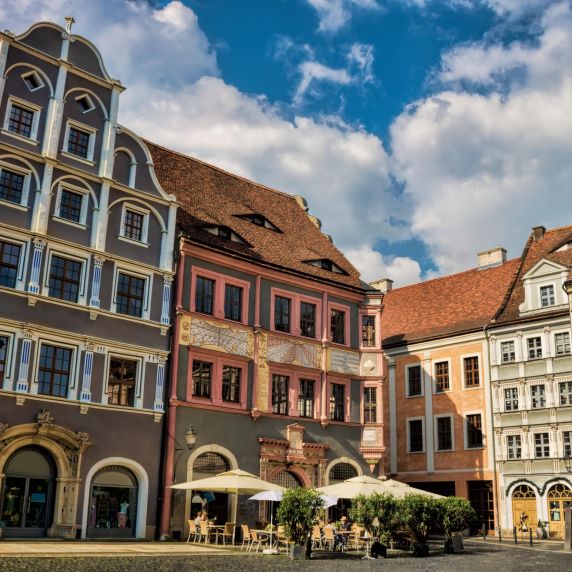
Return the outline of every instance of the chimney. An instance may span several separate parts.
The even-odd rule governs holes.
[[[386,278],[370,282],[370,286],[374,289],[384,293],[391,291],[392,289],[393,280]]]
[[[478,260],[478,269],[487,268],[494,266],[502,265],[506,260],[507,250],[499,246],[496,247],[487,251],[484,251],[477,254]]]
[[[536,242],[542,239],[543,238],[546,231],[546,228],[543,226],[537,226],[532,228],[533,236],[533,240]]]

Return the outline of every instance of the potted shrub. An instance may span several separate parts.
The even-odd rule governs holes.
[[[352,507],[349,511],[350,519],[370,531],[375,527],[375,534],[385,546],[389,540],[399,528],[400,525],[398,507],[398,502],[393,495],[386,493],[374,493],[368,496],[360,495],[352,500]],[[373,525],[375,517],[377,519],[376,526]]]
[[[468,500],[460,497],[447,497],[438,501],[440,507],[439,524],[446,537],[444,548],[445,553],[449,553],[453,551],[453,546],[452,539],[453,533],[462,531],[470,527],[476,521],[477,517],[476,513]]]
[[[324,508],[324,500],[319,492],[314,489],[300,488],[286,490],[277,511],[277,519],[285,528],[285,532],[293,546],[289,552],[292,559],[302,559],[310,556],[311,550],[310,534],[319,511]]]
[[[404,498],[399,501],[399,509],[401,517],[401,521],[413,536],[415,540],[413,547],[413,552],[414,556],[429,556],[429,551],[427,541],[430,531],[434,528],[439,525],[440,513],[440,500],[425,495],[417,494],[407,494]]]

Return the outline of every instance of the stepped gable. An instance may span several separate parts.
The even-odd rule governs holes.
[[[382,328],[382,347],[388,348],[418,341],[433,339],[449,335],[466,333],[482,329],[491,319],[500,306],[518,267],[519,259],[505,261],[502,265],[481,269],[474,269],[444,277],[392,290],[385,294],[383,301]]]
[[[495,323],[508,322],[520,319],[519,307],[524,301],[524,288],[522,278],[527,272],[541,260],[545,259],[559,264],[568,267],[570,276],[572,279],[572,247],[560,252],[556,252],[559,248],[568,243],[572,242],[572,225],[548,230],[540,240],[534,240],[533,232],[529,237],[522,256],[522,261],[504,303],[500,308],[495,318]],[[547,311],[543,311],[542,316],[546,316]],[[521,319],[531,319],[530,316]],[[562,311],[561,307],[556,312]]]

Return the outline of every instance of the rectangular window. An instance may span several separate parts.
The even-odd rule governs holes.
[[[287,376],[274,374],[272,377],[272,412],[281,415],[288,415],[288,395],[289,377]]]
[[[375,387],[364,387],[364,423],[377,423],[377,392]]]
[[[555,334],[555,343],[556,355],[566,355],[570,354],[570,334],[566,332],[564,333]]]
[[[275,296],[274,301],[274,329],[277,331],[289,333],[290,331],[291,302],[290,298],[279,296]]]
[[[38,373],[38,393],[45,395],[49,395],[59,397],[67,397],[69,383],[70,381],[72,353],[71,349],[44,344],[41,344]]]
[[[541,305],[543,308],[555,305],[555,298],[554,287],[551,285],[547,286],[544,286],[540,288]]]
[[[91,133],[80,129],[76,127],[69,126],[69,130],[67,152],[82,158],[88,159],[89,153]]]
[[[572,405],[572,382],[559,382],[559,388],[560,404],[561,406]]]
[[[7,357],[9,338],[6,336],[0,336],[0,388],[2,388],[6,370],[7,361]]]
[[[35,112],[33,110],[12,102],[10,106],[10,111],[8,125],[8,131],[12,132],[27,138],[31,138],[33,129]]]
[[[543,408],[546,406],[545,385],[532,385],[531,388],[531,405],[533,409],[539,408]]]
[[[315,384],[314,380],[301,378],[299,381],[299,395],[298,404],[299,414],[301,417],[312,418],[314,417],[314,390]]]
[[[308,302],[300,302],[300,332],[301,336],[312,338],[316,338],[316,305]]]
[[[414,396],[418,396],[422,395],[421,370],[421,365],[415,365],[407,368],[407,394],[409,397]]]
[[[213,306],[215,287],[215,281],[210,279],[198,276],[197,275],[195,291],[195,311],[198,312],[211,315],[213,314]]]
[[[113,357],[110,360],[108,384],[107,391],[109,404],[129,407],[133,407],[135,403],[135,391],[137,375],[137,361]]]
[[[207,398],[211,398],[212,367],[213,363],[197,360],[193,360],[192,378],[193,382],[192,395],[194,397]]]
[[[362,317],[362,347],[375,347],[376,343],[376,339],[375,316],[367,315]]]
[[[453,446],[452,441],[452,428],[451,417],[438,417],[437,420],[437,451],[445,451],[452,450]]]
[[[534,337],[527,340],[528,355],[528,359],[536,359],[542,357],[542,347],[541,336],[537,337]]]
[[[241,369],[237,367],[227,366],[223,366],[222,375],[222,400],[227,402],[238,403],[240,402]]]
[[[449,377],[449,363],[446,361],[442,362],[435,363],[435,391],[439,393],[440,392],[444,392],[450,390]]]
[[[509,460],[514,460],[522,458],[522,450],[521,435],[512,435],[507,437],[507,456]]]
[[[343,344],[345,343],[345,312],[341,310],[335,309],[331,309],[331,318],[330,322],[331,326],[331,338],[334,343]]]
[[[72,302],[77,302],[79,297],[80,286],[82,270],[82,263],[77,261],[54,255],[52,255],[51,259],[49,277],[49,296]]]
[[[123,232],[122,236],[126,238],[141,242],[143,239],[143,232],[145,216],[144,214],[125,208],[123,224]]]
[[[479,362],[477,356],[473,356],[471,357],[467,357],[463,359],[465,387],[477,387],[480,385],[479,368]]]
[[[145,288],[145,279],[137,277],[127,274],[119,273],[117,284],[116,309],[118,313],[124,314],[137,317],[142,317],[144,304]]]
[[[471,414],[467,416],[466,420],[467,436],[467,448],[477,448],[483,446],[482,419],[480,414]]]
[[[63,219],[78,223],[82,223],[82,207],[84,199],[84,194],[79,193],[64,189],[61,189],[60,203],[58,216]]]
[[[3,168],[0,172],[0,199],[14,203],[19,204],[21,203],[23,190],[25,185],[25,175],[7,170]]]
[[[504,395],[505,411],[514,411],[518,410],[519,406],[518,388],[509,388],[504,390]]]
[[[424,450],[423,427],[423,420],[408,420],[409,428],[409,452],[421,452]]]
[[[16,286],[21,246],[7,242],[0,242],[0,286],[5,286],[13,289]]]
[[[238,321],[242,321],[242,304],[243,288],[232,284],[225,284],[224,318],[229,320]]]
[[[515,361],[515,346],[514,341],[501,342],[501,359],[502,363],[510,363]]]
[[[342,384],[336,384],[331,384],[330,401],[330,419],[336,421],[345,421],[345,386]]]
[[[546,458],[550,457],[549,433],[537,433],[534,435],[535,443],[535,458]]]
[[[572,431],[563,431],[562,435],[563,437],[563,449],[564,457],[568,457],[568,458],[572,457]]]

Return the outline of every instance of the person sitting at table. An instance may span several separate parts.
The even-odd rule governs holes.
[[[351,526],[348,521],[346,516],[342,516],[340,520],[340,524],[338,529],[333,529],[335,530],[334,551],[337,550],[341,551],[345,550],[347,546],[348,540],[347,534],[343,533],[339,531],[347,531],[351,530]]]

